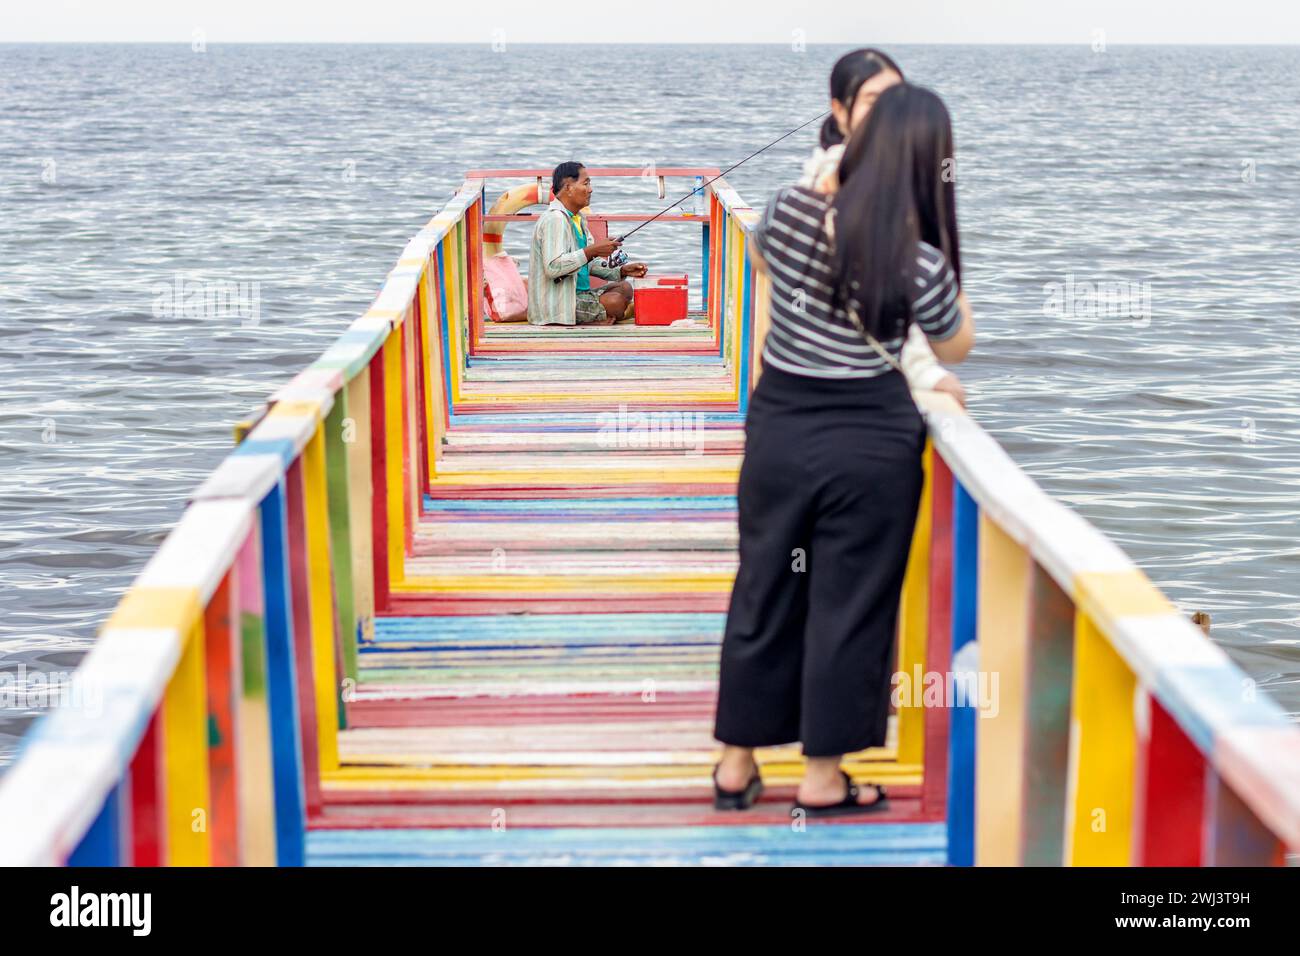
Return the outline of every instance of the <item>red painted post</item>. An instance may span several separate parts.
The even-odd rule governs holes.
[[[1202,865],[1202,833],[1205,808],[1206,763],[1198,749],[1156,699],[1144,690],[1138,703],[1140,710],[1134,804],[1135,865],[1193,867]]]
[[[304,484],[302,460],[298,457],[290,467],[285,478],[286,491],[290,589],[296,685],[301,739],[303,789],[307,821],[321,812],[322,804],[312,637]]]
[[[240,862],[240,832],[236,746],[236,713],[241,684],[241,662],[235,574],[228,572],[209,602],[204,614],[204,626],[207,692],[208,696],[210,800],[208,824],[213,866],[238,866]]]
[[[162,866],[166,848],[163,815],[165,811],[164,786],[162,771],[162,730],[158,714],[155,710],[130,765],[131,825],[132,838],[131,859],[134,866]]]

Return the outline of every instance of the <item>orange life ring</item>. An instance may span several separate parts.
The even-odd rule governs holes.
[[[502,193],[489,210],[489,215],[512,215],[535,205],[548,205],[553,197],[552,189],[543,179],[537,182],[514,187]],[[505,222],[484,223],[483,236],[483,253],[485,257],[491,257],[503,252],[502,240],[504,236]],[[584,215],[589,213],[590,206],[582,211]]]

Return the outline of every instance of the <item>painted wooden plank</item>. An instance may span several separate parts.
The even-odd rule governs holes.
[[[302,866],[304,855],[305,812],[302,742],[297,692],[293,611],[290,584],[286,495],[283,482],[267,495],[260,506],[265,634],[267,654],[267,676],[271,720],[277,863],[284,866]]]
[[[1201,858],[1207,784],[1206,762],[1193,743],[1181,730],[1173,718],[1146,689],[1139,689],[1138,708],[1137,775],[1134,801],[1135,865],[1192,867],[1201,865]]]
[[[195,623],[185,644],[174,675],[165,692],[162,709],[162,732],[164,761],[167,849],[166,861],[170,866],[209,866],[212,858],[209,829],[212,810],[208,762],[208,722],[205,671],[205,636],[202,622]]]
[[[445,439],[448,416],[445,399],[446,389],[443,372],[441,313],[438,302],[437,261],[430,258],[420,290],[422,364],[424,392],[424,410],[428,434],[426,475],[431,476],[437,473],[437,462]]]
[[[929,583],[932,518],[932,448],[928,441],[922,456],[924,482],[906,568],[899,613],[896,671],[910,681],[923,671],[926,658],[926,641],[928,629]],[[925,740],[925,707],[913,704],[911,695],[906,695],[897,708],[900,726],[900,759],[915,763],[923,763]]]
[[[306,598],[310,614],[310,643],[315,705],[313,718],[320,771],[332,770],[337,766],[338,700],[340,691],[339,670],[336,654],[336,614],[329,520],[329,509],[326,473],[326,443],[324,429],[318,428],[317,434],[307,445],[302,459],[303,511],[306,553]]]
[[[355,679],[357,646],[360,618],[356,596],[353,556],[354,543],[352,527],[353,515],[348,448],[349,440],[355,441],[355,422],[349,416],[348,391],[344,389],[324,423],[326,487],[332,586],[337,609],[336,654],[339,672],[335,687],[341,695],[342,681],[346,676]],[[338,705],[342,711],[341,698]]]
[[[422,496],[428,486],[427,477],[422,480],[421,465],[423,453],[423,442],[419,426],[420,417],[418,413],[416,327],[414,321],[406,323],[402,330],[400,361],[400,392],[403,444],[402,467],[403,511],[403,554],[409,554],[412,549],[413,529],[418,523]]]
[[[978,616],[979,532],[980,518],[977,504],[959,481],[954,484],[953,548],[952,671],[969,670],[971,664],[978,666],[976,635]],[[954,702],[950,721],[947,832],[948,864],[958,866],[973,866],[975,861],[975,845],[976,713],[974,707]]]
[[[1300,775],[1300,736],[1292,725],[1272,724],[1266,725],[1244,724],[1225,731],[1216,739],[1215,760],[1225,779],[1231,779],[1235,792],[1248,796],[1252,812],[1294,852],[1300,852]]]
[[[176,625],[196,620],[197,592],[136,595],[119,606],[114,627],[105,629],[74,675],[69,694],[73,705],[51,709],[26,735],[20,758],[0,782],[0,865],[48,865],[62,863],[84,837],[110,792],[127,775],[150,723],[164,686],[174,672],[184,637]],[[143,802],[143,785],[132,800],[133,809]],[[130,626],[141,621],[155,624],[151,627]]]
[[[196,501],[227,498],[241,499],[253,507],[273,488],[283,474],[284,464],[279,455],[265,454],[240,454],[228,456],[200,485],[191,498]]]
[[[368,373],[370,425],[370,528],[372,545],[366,549],[372,554],[374,605],[376,613],[388,608],[390,590],[389,497],[388,435],[386,391],[386,355],[381,351],[371,362]]]
[[[265,614],[261,535],[256,525],[250,532],[239,553],[234,570],[236,578],[235,592],[238,612],[239,666],[237,717],[236,777],[238,789],[240,832],[240,859],[244,866],[274,866],[277,859],[276,808]]]
[[[208,823],[211,846],[211,863],[216,866],[238,866],[241,846],[238,792],[237,723],[241,672],[238,612],[237,573],[229,573],[206,607],[203,623],[207,704],[209,775],[211,796]]]
[[[1069,786],[1066,825],[1066,859],[1070,865],[1096,865],[1127,866],[1133,863],[1133,810],[1136,745],[1134,716],[1136,677],[1085,614],[1079,610],[1076,620]]]
[[[1064,862],[1064,839],[1068,786],[1075,608],[1071,600],[1042,567],[1034,563],[1030,587],[1027,655],[1025,663],[1025,741],[1020,864],[1028,866],[1061,866]]]
[[[503,831],[489,827],[460,830],[415,830],[317,831],[311,838],[312,865],[361,865],[400,862],[406,865],[731,865],[765,866],[942,864],[943,852],[942,830],[935,824],[882,824],[865,826],[831,825],[811,826],[800,834],[787,825],[759,827],[644,828],[621,831],[616,828],[583,829],[516,828]]]
[[[376,602],[374,557],[378,552],[373,534],[373,505],[372,482],[373,467],[371,390],[370,369],[364,369],[348,383],[346,401],[350,416],[344,423],[347,454],[349,517],[354,596],[357,620],[355,635],[356,643],[365,642],[372,637]],[[350,661],[349,677],[355,681],[355,665]]]
[[[125,861],[130,844],[129,822],[130,817],[126,810],[128,798],[124,792],[129,789],[129,784],[120,784],[110,791],[89,829],[67,860],[67,865],[77,867],[105,867],[122,865]]]
[[[201,603],[208,603],[223,581],[252,523],[252,507],[244,499],[232,500],[199,500],[188,507],[158,550],[145,566],[135,583],[136,588],[195,589]]]
[[[382,355],[384,366],[383,378],[385,470],[387,569],[390,587],[398,585],[405,580],[405,544],[406,532],[404,471],[406,466],[405,411],[403,396],[402,337],[396,333],[386,342]]]
[[[1204,841],[1202,855],[1204,865],[1233,867],[1282,866],[1285,862],[1285,846],[1275,833],[1263,824],[1237,792],[1212,772],[1205,775],[1206,788]]]
[[[291,466],[285,481],[286,496],[287,542],[290,589],[296,703],[299,710],[301,768],[306,817],[310,819],[320,808],[320,768],[319,733],[313,617],[305,485],[305,459],[300,459]]]
[[[414,434],[418,435],[418,445],[412,449],[414,460],[414,490],[408,502],[417,517],[421,510],[422,499],[429,485],[430,468],[433,452],[431,445],[432,426],[430,421],[427,371],[425,367],[427,360],[427,315],[424,310],[427,281],[423,270],[412,309],[413,318],[408,346],[408,363],[411,367],[410,404],[408,412],[417,424]]]
[[[939,675],[947,672],[952,656],[954,529],[953,477],[942,457],[934,452],[932,443],[927,445],[930,473],[930,540],[927,591],[925,658],[925,673]],[[937,705],[926,705],[924,712],[924,746],[922,757],[924,768],[923,812],[934,819],[942,819],[947,801],[949,712],[947,701],[939,701]]]
[[[160,866],[166,856],[165,799],[162,767],[160,715],[155,714],[148,722],[147,729],[130,764],[129,779],[131,834],[130,860],[132,865],[146,867]]]
[[[1028,653],[1028,610],[1032,565],[1028,552],[984,515],[980,525],[978,623],[980,693],[988,688],[993,699],[979,702],[976,749],[980,756],[976,782],[976,861],[978,865],[1006,866],[1017,864],[1021,858],[1026,739],[1029,729],[1024,708],[1026,692],[1025,663]]]

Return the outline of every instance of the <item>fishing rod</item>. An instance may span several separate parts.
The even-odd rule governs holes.
[[[637,231],[675,208],[688,199],[741,165],[797,132],[825,118],[831,111],[827,110],[810,120],[791,130],[742,159],[706,182],[694,188],[672,204],[638,225],[627,233],[616,237],[620,244]],[[606,261],[613,267],[621,265],[627,261],[626,253],[619,249]]]

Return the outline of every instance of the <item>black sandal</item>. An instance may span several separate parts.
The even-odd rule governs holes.
[[[874,784],[878,797],[870,803],[862,804],[858,802],[859,790],[847,772],[840,770],[847,787],[846,796],[838,803],[827,805],[806,805],[796,800],[794,810],[803,811],[806,817],[811,818],[835,817],[879,811],[888,807],[887,793],[883,787]]]
[[[716,810],[745,810],[751,807],[758,799],[763,791],[763,783],[756,760],[754,774],[743,790],[735,791],[726,790],[720,787],[717,781],[717,774],[720,764],[715,765],[713,772],[714,796],[714,805]]]

